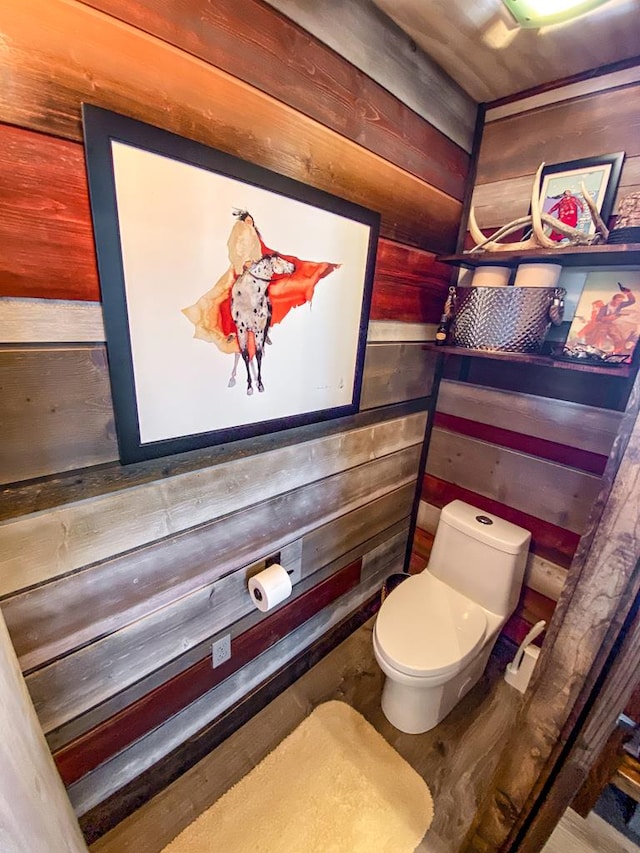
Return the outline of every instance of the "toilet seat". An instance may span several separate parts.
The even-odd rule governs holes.
[[[460,671],[483,643],[487,633],[487,619],[484,609],[430,574],[428,570],[404,581],[390,593],[381,606],[374,627],[378,651],[389,666],[407,675],[418,677],[444,676]]]

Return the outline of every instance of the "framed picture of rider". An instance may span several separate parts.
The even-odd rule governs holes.
[[[226,153],[101,108],[83,104],[83,129],[115,418],[121,462],[126,463],[196,449],[358,412],[380,214]]]
[[[595,232],[595,227],[589,206],[584,194],[584,188],[592,199],[598,213],[606,225],[612,213],[618,185],[624,160],[624,152],[620,152],[561,163],[545,165],[541,173],[540,186],[540,203],[541,211],[552,216],[565,225],[588,234]],[[560,243],[567,239],[566,235],[553,228],[548,228],[550,238]]]
[[[573,317],[564,350],[564,354],[574,359],[604,362],[610,365],[631,363],[640,333],[640,271],[613,270],[592,272],[587,277]]]

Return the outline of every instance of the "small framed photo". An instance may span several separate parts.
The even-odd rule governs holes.
[[[602,219],[607,224],[612,213],[624,159],[624,151],[601,156],[548,165],[542,171],[540,187],[540,202],[541,210],[553,216],[562,222],[587,234],[593,233],[595,229],[588,206],[582,192],[582,183],[591,196]],[[559,243],[567,239],[560,232],[551,230],[550,237]]]
[[[565,357],[596,363],[619,364],[630,364],[640,333],[640,271],[620,271],[592,272],[587,276],[569,332],[563,353]]]

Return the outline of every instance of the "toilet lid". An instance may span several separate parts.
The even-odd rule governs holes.
[[[487,626],[486,615],[482,608],[428,573],[424,572],[404,581],[387,596],[377,616],[375,629],[379,650],[390,665],[401,672],[411,675],[443,675],[459,671],[483,642]]]

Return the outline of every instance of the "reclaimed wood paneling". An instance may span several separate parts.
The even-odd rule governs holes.
[[[52,751],[56,751],[100,725],[189,668],[211,652],[211,636],[186,652],[171,660],[163,666],[140,679],[128,687],[114,694],[99,705],[87,711],[47,734],[47,740]],[[338,542],[331,555],[332,559],[295,585],[292,597],[297,597],[318,583],[356,560],[363,558],[369,564],[369,552],[377,552],[378,548],[388,548],[390,543],[395,543],[392,548],[399,553],[403,540],[406,546],[410,521],[406,518],[382,530],[369,538],[362,540],[345,552]],[[251,629],[265,617],[255,609],[224,629],[233,638]],[[331,530],[336,521],[319,529],[331,534]],[[292,545],[296,547],[305,545],[305,537]],[[311,573],[311,567],[304,565]]]
[[[445,361],[445,378],[459,379],[463,372],[465,380],[475,384],[537,396],[573,402],[588,406],[623,411],[633,382],[633,377],[620,377],[567,370],[560,370],[514,362],[452,356]]]
[[[402,567],[406,538],[405,534],[393,539],[369,553],[363,561],[363,579],[356,589],[316,615],[239,671],[192,703],[180,714],[174,716],[161,727],[154,730],[71,786],[67,791],[78,815],[84,814],[169,754],[174,749],[199,732],[213,720],[219,717],[243,697],[263,683],[303,650],[309,646],[380,590],[382,579]]]
[[[415,286],[429,290],[433,306],[441,304],[442,288],[449,285],[452,275],[452,271],[449,265],[438,261],[433,253],[397,243],[393,241],[381,239],[378,248],[376,263],[375,279],[378,286],[398,284]],[[442,311],[438,311],[437,321]]]
[[[327,0],[321,5],[312,6],[292,0],[268,0],[269,4],[283,12],[396,95],[417,113],[430,121],[467,150],[471,150],[473,140],[476,104],[433,60],[432,56],[422,53],[406,33],[394,27],[390,19],[378,13],[368,0],[352,0],[347,5],[339,0]],[[353,38],[352,33],[358,33],[360,38]]]
[[[516,178],[475,185],[472,201],[477,221],[481,229],[496,229],[511,221],[528,214],[533,183],[535,179],[535,171]],[[613,210],[614,217],[618,210],[620,200],[630,193],[637,192],[640,187],[640,156],[626,156]]]
[[[553,81],[546,85],[537,87],[526,95],[514,95],[499,99],[487,105],[486,122],[493,121],[523,112],[527,112],[546,105],[616,88],[640,81],[640,67],[637,56],[630,60],[623,60],[611,66],[607,63],[608,69],[594,68],[589,75],[572,75],[559,81]]]
[[[386,240],[379,240],[371,312],[371,320],[400,320],[408,322],[439,323],[452,274],[451,268],[437,261],[433,254]]]
[[[443,380],[438,389],[437,412],[472,420],[484,424],[493,424],[523,434],[587,451],[593,454],[608,456],[619,427],[622,415],[615,411],[559,400],[508,391],[451,380]]]
[[[67,343],[97,343],[105,341],[105,335],[101,304],[95,302],[55,299],[0,297],[0,344]],[[368,328],[367,339],[369,343],[388,343],[426,341],[434,340],[437,323],[407,322],[393,316],[404,312],[400,305],[396,311],[390,303],[388,313],[392,319],[370,320]]]
[[[372,321],[368,326],[367,343],[410,342],[430,342],[434,340],[437,329],[437,324],[408,323],[392,321]]]
[[[63,299],[22,298],[0,297],[0,344],[100,343],[105,340],[102,312],[102,307],[99,303],[88,301],[74,301]]]
[[[43,729],[48,732],[112,695],[114,683],[121,690],[176,657],[176,650],[184,652],[252,610],[254,606],[247,589],[247,572],[243,569],[221,578],[214,567],[206,575],[175,585],[170,591],[172,601],[159,609],[150,592],[138,606],[138,618],[132,621],[131,610],[115,614],[109,629],[114,632],[38,670],[26,679]],[[419,457],[419,449],[411,449],[360,468],[350,475],[348,489],[344,477],[326,480],[324,489],[316,490],[316,502],[348,511],[357,508],[367,496],[376,499],[404,480],[414,481]],[[332,515],[328,512],[313,520],[316,524],[330,522]],[[284,506],[280,518],[287,519],[289,507]]]
[[[86,4],[112,15],[217,67],[259,89],[421,178],[459,200],[463,199],[469,156],[429,122],[430,118],[406,109],[391,93],[393,89],[381,83],[376,74],[368,75],[341,58],[345,53],[336,53],[286,18],[275,14],[263,3],[256,0],[217,0],[216,4],[203,7],[197,0],[159,6],[151,0],[84,0]],[[469,104],[469,116],[475,115],[475,107]],[[429,107],[438,108],[431,98]]]
[[[156,481],[203,469],[305,442],[365,427],[370,427],[384,420],[407,417],[426,410],[427,405],[424,398],[382,408],[360,412],[354,415],[245,439],[228,445],[217,445],[170,457],[165,457],[129,465],[114,463],[49,476],[44,480],[32,480],[14,484],[0,492],[0,522],[37,512],[41,512],[80,500],[103,496]]]
[[[0,258],[0,296],[98,301],[100,297],[83,150],[80,144],[24,129],[0,124],[0,184],[3,190],[0,200]],[[394,305],[389,296],[391,286],[401,286],[410,294],[407,284],[422,288],[420,299],[420,313],[409,318],[415,320],[437,321],[451,274],[449,267],[436,261],[435,254],[381,238],[379,242],[374,284],[373,319],[406,319],[407,310],[415,311],[415,306]],[[77,339],[70,337],[59,338],[60,331],[52,330],[53,338],[32,338],[46,342]],[[29,321],[28,304],[23,304],[24,318]]]
[[[6,599],[2,606],[23,671],[31,670],[95,639],[107,635],[201,586],[211,583],[216,605],[227,595],[214,581],[260,557],[275,553],[296,537],[304,537],[303,575],[310,574],[347,551],[410,514],[415,477],[410,474],[410,482],[402,487],[402,465],[399,459],[384,470],[375,465],[376,479],[371,492],[367,492],[370,477],[364,471],[339,475],[216,521],[176,537],[127,554]],[[373,499],[374,492],[387,489],[388,494]],[[334,496],[345,489],[344,504]],[[359,499],[367,505],[352,509]]]
[[[0,113],[7,122],[78,141],[81,137],[80,104],[84,101],[126,114],[222,150],[381,212],[383,235],[432,251],[443,252],[453,250],[462,203],[263,93],[203,62],[88,7],[63,0],[26,0],[5,10],[0,32],[7,48],[2,54],[2,66],[6,81],[0,94]],[[48,76],[43,86],[42,67]]]
[[[635,85],[628,88],[597,93],[577,99],[549,105],[527,113],[489,123],[485,128],[479,157],[476,184],[484,184],[534,173],[542,159],[549,163],[563,162],[623,150],[628,158],[640,156],[640,87]]]
[[[183,474],[130,489],[28,515],[0,524],[3,595],[41,582],[206,522],[222,514],[234,512],[370,460],[421,443],[424,434],[425,414],[417,414],[405,419],[389,421],[365,428],[263,453],[256,457],[240,458],[227,464]]]
[[[24,349],[12,348],[0,350],[0,385],[3,399],[1,416],[3,440],[0,461],[0,482],[5,483],[106,462],[115,459],[117,455],[112,405],[107,373],[105,346],[85,346],[72,349],[43,347]]]
[[[264,618],[252,628],[233,638],[231,642],[231,656],[228,661],[214,669],[209,655],[117,715],[54,754],[55,761],[65,785],[69,785],[183,709],[189,704],[240,669],[338,598],[354,588],[359,583],[362,560],[358,560],[324,580]]]
[[[602,475],[607,461],[607,455],[595,454],[585,450],[501,427],[445,413],[439,411],[434,420],[434,426],[444,430],[508,448],[590,473]]]
[[[422,490],[422,498],[428,503],[440,508],[455,499],[460,499],[514,523],[532,532],[532,547],[534,553],[560,566],[567,568],[570,564],[578,544],[579,535],[572,531],[539,518],[500,501],[431,475],[427,474],[424,479]]]
[[[490,498],[578,534],[584,530],[590,508],[599,490],[600,478],[596,476],[458,434],[434,428],[432,433],[427,468],[429,474]]]
[[[367,347],[364,372],[368,380],[362,391],[361,408],[372,408],[406,400],[430,396],[433,383],[436,357],[421,344],[407,344],[394,345],[372,344]]]
[[[7,125],[0,126],[0,267],[0,296],[45,296],[52,299],[94,300],[98,298],[98,279],[82,145]]]
[[[2,414],[4,438],[3,452],[0,458],[0,483],[10,483],[116,460],[118,455],[105,347],[95,347],[9,349],[0,351],[0,383],[3,387],[5,406]],[[377,351],[365,358],[361,404],[361,409],[378,407],[430,395],[435,356],[416,344],[371,344]]]

